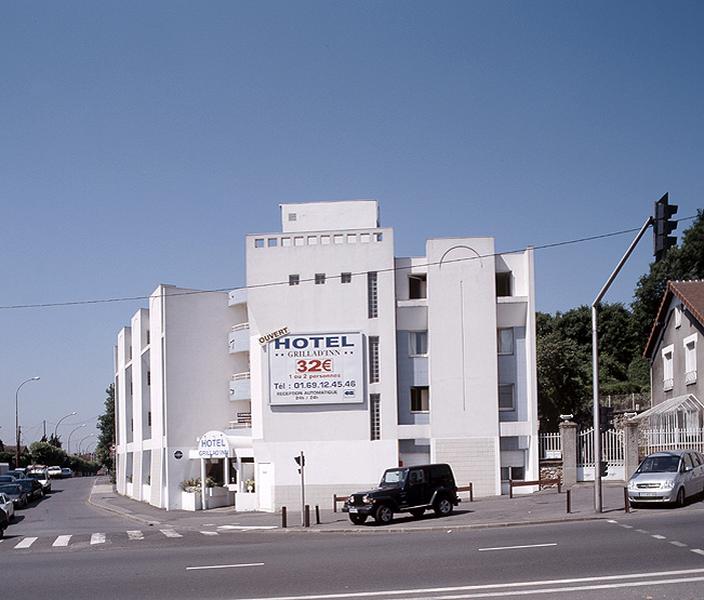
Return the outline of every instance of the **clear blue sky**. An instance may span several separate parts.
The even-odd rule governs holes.
[[[703,206],[704,6],[701,2],[379,2],[314,2],[4,2],[0,12],[0,306],[147,294],[160,282],[199,288],[235,287],[243,282],[243,234],[278,228],[278,202],[376,197],[381,204],[382,225],[395,227],[397,255],[421,255],[426,237],[456,235],[494,236],[501,251],[640,226],[666,190],[685,217]],[[81,414],[65,423],[89,423],[72,437],[74,444],[92,430],[112,376],[112,348],[116,334],[141,303],[45,309],[0,310],[0,439],[13,443],[14,395],[19,382],[36,374],[43,378],[21,389],[21,420],[30,441],[40,436],[43,418],[52,425],[72,409]],[[590,303],[630,240],[627,236],[535,253],[538,309],[551,312]],[[652,238],[648,235],[607,299],[629,303],[635,283],[650,261]]]

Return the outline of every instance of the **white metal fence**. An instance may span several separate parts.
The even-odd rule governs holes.
[[[555,433],[539,433],[539,457],[541,460],[548,459],[557,459],[561,458],[561,437],[559,432]]]
[[[601,434],[601,444],[602,460],[615,465],[620,464],[624,464],[624,440],[622,431],[608,430]],[[594,467],[593,427],[578,434],[577,438],[577,461],[578,467]]]
[[[674,428],[660,428],[658,429],[641,429],[639,432],[639,453],[643,456],[654,452],[661,451],[681,449],[689,449],[704,452],[704,429],[700,428],[690,428],[686,429]]]

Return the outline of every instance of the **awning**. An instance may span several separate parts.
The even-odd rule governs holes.
[[[653,417],[662,416],[673,413],[681,412],[696,413],[704,413],[704,404],[692,394],[687,394],[670,399],[659,404],[630,419],[630,422],[640,423]]]

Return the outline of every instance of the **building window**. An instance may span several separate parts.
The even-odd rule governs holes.
[[[375,238],[376,241],[379,242],[383,241],[383,233],[379,232],[374,234]]]
[[[377,272],[367,272],[368,292],[368,318],[378,318],[378,293]]]
[[[255,248],[263,248],[264,246],[264,239],[262,238],[256,238],[254,241]]]
[[[150,343],[150,331],[148,328],[146,331],[146,344],[149,345]]]
[[[379,345],[379,338],[375,336],[371,336],[369,339],[369,383],[378,383],[380,380],[380,368]]]
[[[310,246],[319,244],[318,243],[318,237],[316,236],[308,236],[307,239],[307,244]]]
[[[512,328],[503,328],[498,330],[498,355],[512,355],[514,352],[514,332]]]
[[[316,273],[315,276],[315,284],[325,284],[326,279],[326,275],[323,273]]]
[[[429,412],[429,387],[424,386],[422,387],[411,387],[411,412]]]
[[[499,411],[511,411],[515,410],[514,401],[514,384],[499,384]]]
[[[380,394],[370,394],[370,440],[380,440]]]
[[[357,243],[357,235],[355,234],[347,234],[347,242],[348,244],[352,244]]]
[[[413,275],[408,277],[409,287],[409,299],[423,299],[427,298],[427,277],[424,275]]]
[[[270,247],[275,247],[278,245],[278,241],[277,238],[268,238],[267,242],[267,246]]]
[[[352,276],[351,272],[345,272],[341,273],[341,283],[351,283]]]
[[[334,244],[343,244],[344,242],[344,236],[341,234],[334,234],[333,236],[333,240]]]
[[[502,481],[514,480],[515,481],[521,481],[525,479],[525,467],[501,467],[501,477]]]
[[[151,411],[148,411],[147,416],[147,423],[150,428],[152,425],[152,415]]]
[[[288,216],[288,221],[290,222],[297,221],[297,213],[289,213]]]
[[[291,237],[285,237],[281,238],[281,246],[284,247],[289,247],[292,245],[292,241]]]
[[[295,236],[293,240],[294,242],[294,246],[299,246],[297,247],[304,246],[304,244],[305,240],[303,236]]]
[[[329,245],[330,243],[330,235],[321,235],[320,238],[321,245]]]
[[[409,354],[412,356],[425,356],[428,352],[428,331],[419,331],[417,332],[409,332]]]
[[[147,386],[150,386],[151,384],[151,372],[149,371],[147,371],[147,378],[146,376],[147,382]]]
[[[663,387],[664,391],[669,391],[673,389],[674,385],[674,369],[673,364],[674,346],[670,345],[662,350],[663,372]]]
[[[289,286],[292,286],[299,285],[300,281],[300,275],[298,274],[290,274],[289,277]]]
[[[675,328],[679,328],[681,325],[682,315],[682,311],[680,306],[676,306],[674,309],[675,324]]]
[[[507,297],[512,295],[511,284],[512,275],[511,272],[501,272],[496,274],[496,297]]]
[[[683,340],[685,356],[685,384],[688,385],[696,383],[697,379],[697,367],[696,344],[696,333]]]

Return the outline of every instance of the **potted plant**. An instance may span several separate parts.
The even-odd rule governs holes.
[[[246,489],[248,493],[253,493],[255,490],[255,483],[254,479],[248,479],[244,481],[245,489]]]

